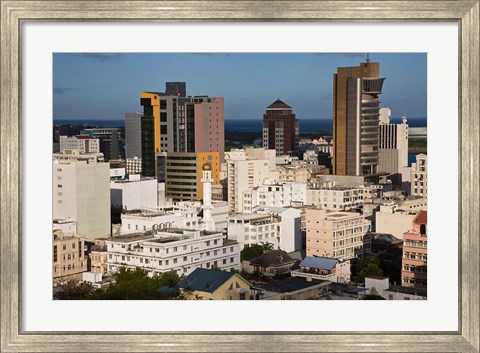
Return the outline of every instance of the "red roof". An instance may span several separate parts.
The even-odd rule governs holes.
[[[427,224],[427,211],[420,211],[415,218],[413,222],[416,224],[420,225],[423,224]]]
[[[364,278],[380,279],[379,280],[387,279],[389,278],[385,276],[373,275],[369,275]]]
[[[76,135],[75,137],[78,139],[95,139],[95,138],[89,135]]]

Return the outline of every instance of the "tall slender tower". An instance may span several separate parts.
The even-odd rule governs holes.
[[[333,77],[333,96],[334,100],[333,113],[333,134],[334,144],[333,169],[335,175],[371,175],[376,174],[379,161],[379,96],[382,92],[384,78],[379,78],[379,64],[368,60],[355,67],[339,67]]]
[[[211,167],[210,163],[205,163],[202,168],[202,175],[203,177],[201,181],[203,184],[203,203],[202,207],[203,211],[202,225],[202,229],[211,231],[215,230],[215,224],[212,215],[212,210],[213,208],[211,200],[212,198],[211,185],[213,181]]]

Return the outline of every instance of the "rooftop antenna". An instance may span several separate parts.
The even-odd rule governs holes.
[[[366,58],[366,63],[368,64],[370,62],[369,53],[367,53]]]

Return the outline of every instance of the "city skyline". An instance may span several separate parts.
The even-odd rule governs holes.
[[[127,112],[142,111],[139,100],[140,91],[161,91],[167,81],[186,81],[188,95],[202,95],[225,97],[225,120],[261,120],[266,107],[279,98],[294,108],[297,117],[301,120],[332,120],[332,77],[338,66],[355,66],[366,59],[366,53],[348,53],[336,54],[314,53],[168,53],[156,54],[120,53],[116,54],[98,53],[55,53],[53,57],[53,118],[75,120],[122,120]],[[381,76],[385,78],[385,92],[382,96],[382,106],[391,108],[393,117],[405,115],[410,119],[427,117],[426,91],[427,87],[427,55],[423,53],[370,53],[370,60],[381,64]]]

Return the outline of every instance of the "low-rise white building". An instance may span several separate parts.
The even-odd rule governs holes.
[[[307,200],[306,204],[322,209],[337,211],[348,211],[357,208],[363,205],[364,195],[363,187],[352,187],[332,186],[334,187],[317,188],[307,189]]]
[[[305,204],[307,199],[307,187],[305,183],[291,182],[276,182],[271,179],[265,179],[263,185],[247,190],[243,192],[243,213],[251,213],[253,209],[257,206],[282,207],[287,207],[291,206],[292,202],[298,204]]]
[[[176,205],[167,207],[135,210],[124,212],[121,215],[121,234],[129,234],[147,231],[152,231],[175,227],[177,228],[198,229],[199,224],[199,220],[196,207],[184,205]]]
[[[59,136],[59,151],[62,152],[67,149],[74,149],[78,150],[82,153],[100,153],[100,144],[98,138],[94,138],[88,135],[79,135],[75,136]]]
[[[249,214],[234,214],[229,217],[227,233],[228,238],[237,241],[240,245],[240,251],[244,248],[257,244],[265,243],[269,243],[273,244],[275,250],[278,248],[279,243],[280,225],[281,221],[278,216],[271,215]]]
[[[254,208],[254,214],[259,214],[272,215],[277,217],[279,221],[278,248],[287,252],[294,252],[302,249],[301,217],[301,210],[296,208],[291,208],[258,206]]]
[[[411,229],[412,223],[418,212],[415,210],[404,210],[397,204],[389,204],[387,205],[382,205],[379,210],[375,214],[375,231],[379,233],[383,233],[390,234],[394,235],[396,238],[401,239],[403,238],[403,234]]]
[[[124,210],[132,210],[146,208],[153,208],[157,207],[157,180],[154,178],[140,178],[140,175],[132,175],[127,179],[123,179],[111,181],[110,186],[111,205],[115,208],[120,208]]]
[[[108,272],[117,272],[121,267],[132,268],[140,267],[152,274],[159,274],[175,270],[180,275],[188,275],[197,268],[210,268],[215,267],[227,271],[240,269],[240,253],[239,244],[232,240],[226,240],[222,232],[179,229],[165,229],[155,234],[151,233],[139,233],[109,238],[106,242],[108,255],[107,260]]]

